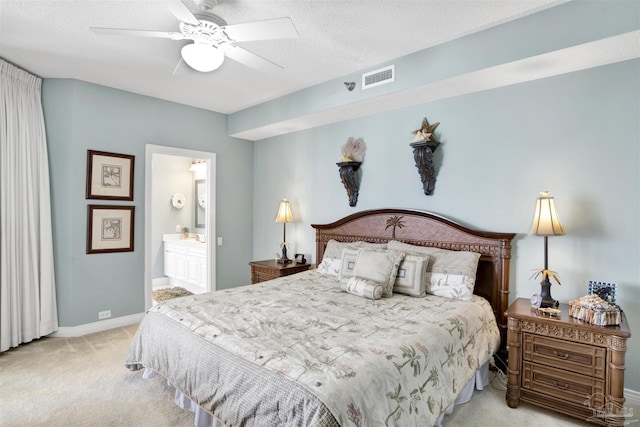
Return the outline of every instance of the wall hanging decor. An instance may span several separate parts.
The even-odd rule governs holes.
[[[339,162],[335,163],[338,165],[341,180],[347,192],[349,200],[349,205],[352,207],[356,206],[359,192],[360,177],[358,171],[362,162],[363,162],[366,150],[366,145],[363,138],[359,138],[349,137],[346,142],[342,147],[342,154]]]
[[[97,205],[88,205],[87,232],[87,254],[119,252],[128,252],[134,250],[134,234],[135,206]]]
[[[440,144],[434,132],[440,122],[429,124],[426,116],[422,122],[421,128],[411,132],[416,135],[410,143],[410,145],[413,149],[415,163],[420,175],[425,195],[432,195],[435,187],[436,176],[436,172],[433,160],[433,154]]]
[[[185,206],[186,202],[186,196],[182,193],[174,193],[171,199],[172,206],[177,209],[181,209]]]
[[[122,154],[105,152],[92,150],[87,150],[87,167],[86,198],[91,199],[133,201],[134,156]]]

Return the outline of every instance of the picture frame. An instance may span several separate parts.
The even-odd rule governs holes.
[[[596,295],[609,303],[616,304],[616,284],[607,283],[596,281],[589,281],[589,295]]]
[[[94,150],[87,150],[86,199],[133,201],[134,170],[135,156]]]
[[[306,263],[306,259],[304,255],[305,254],[298,253],[296,254],[295,255],[295,262],[298,264],[304,264]]]
[[[86,254],[122,252],[132,252],[134,249],[134,236],[135,206],[101,205],[88,205],[87,210],[87,243]]]

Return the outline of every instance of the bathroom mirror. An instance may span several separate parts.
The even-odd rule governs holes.
[[[199,179],[195,181],[195,195],[194,199],[195,203],[195,228],[205,228],[206,206],[206,179]]]

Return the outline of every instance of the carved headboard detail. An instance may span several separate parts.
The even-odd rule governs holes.
[[[316,231],[316,266],[321,261],[328,241],[332,239],[343,242],[365,241],[376,243],[384,243],[392,240],[396,240],[415,245],[451,250],[476,252],[481,254],[474,293],[487,299],[493,308],[501,332],[503,348],[506,342],[506,334],[507,328],[505,312],[508,306],[509,284],[509,273],[511,253],[511,241],[516,233],[501,233],[473,230],[437,215],[425,212],[399,209],[378,209],[355,213],[329,224],[311,224]]]

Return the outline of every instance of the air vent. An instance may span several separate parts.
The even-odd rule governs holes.
[[[394,64],[389,66],[365,73],[362,76],[362,88],[365,89],[393,82],[395,77],[395,68]]]

